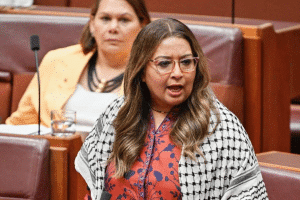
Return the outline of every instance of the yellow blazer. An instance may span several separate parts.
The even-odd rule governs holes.
[[[93,52],[91,52],[86,55],[83,54],[81,46],[79,44],[51,51],[44,56],[39,69],[41,86],[41,124],[50,128],[51,121],[50,116],[50,110],[62,109],[70,97],[74,93],[77,84],[82,73],[89,60],[93,54]],[[37,74],[35,74],[19,103],[18,108],[6,121],[6,124],[20,125],[21,124],[38,124],[38,89]]]

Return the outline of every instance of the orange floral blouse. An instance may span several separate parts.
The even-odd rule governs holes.
[[[177,199],[181,199],[182,195],[180,189],[178,170],[178,165],[181,154],[181,149],[175,146],[171,140],[170,142],[169,134],[172,128],[173,123],[175,122],[178,116],[177,112],[170,112],[165,118],[158,128],[159,129],[155,130],[155,124],[152,111],[150,114],[150,122],[145,141],[145,143],[140,155],[133,165],[130,171],[126,173],[123,178],[117,179],[112,177],[115,171],[114,164],[111,163],[107,166],[105,178],[105,190],[112,195],[110,199]]]

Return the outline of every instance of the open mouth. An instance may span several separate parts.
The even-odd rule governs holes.
[[[183,88],[183,86],[168,86],[167,89],[174,93],[180,92]]]

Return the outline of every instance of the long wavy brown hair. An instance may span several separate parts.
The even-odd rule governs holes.
[[[191,94],[186,101],[180,105],[180,116],[174,124],[170,134],[170,138],[178,147],[183,148],[183,154],[191,159],[196,160],[195,152],[203,156],[200,149],[200,146],[206,136],[210,134],[209,131],[211,112],[215,112],[218,117],[218,112],[213,102],[213,94],[209,87],[210,78],[206,60],[199,44],[194,35],[186,25],[174,19],[160,19],[151,23],[142,29],[133,44],[128,65],[125,71],[124,80],[124,104],[119,111],[117,116],[113,123],[116,133],[111,156],[108,162],[114,162],[116,168],[115,177],[122,177],[131,167],[138,157],[144,144],[148,126],[151,100],[150,93],[146,85],[142,80],[142,75],[149,61],[155,52],[159,44],[165,39],[171,37],[183,38],[189,42],[193,56],[199,57],[199,62],[196,70],[196,74]]]
[[[84,55],[92,51],[97,48],[97,44],[95,40],[90,31],[90,22],[91,18],[95,17],[96,14],[99,8],[100,4],[102,0],[95,0],[93,6],[92,4],[90,15],[90,19],[86,25],[84,26],[82,34],[79,43],[81,44],[83,51]],[[142,25],[146,25],[151,22],[151,20],[145,4],[144,0],[126,0],[126,2],[127,2],[131,5],[139,19],[140,24]]]

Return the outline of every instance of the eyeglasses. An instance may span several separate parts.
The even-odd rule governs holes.
[[[198,62],[199,61],[199,57],[187,57],[189,58],[184,58],[177,61],[170,59],[163,58],[159,58],[152,60],[148,60],[152,62],[153,62],[155,66],[158,73],[162,74],[166,74],[171,73],[174,69],[175,65],[175,61],[179,63],[179,66],[182,72],[191,72],[195,70]]]

